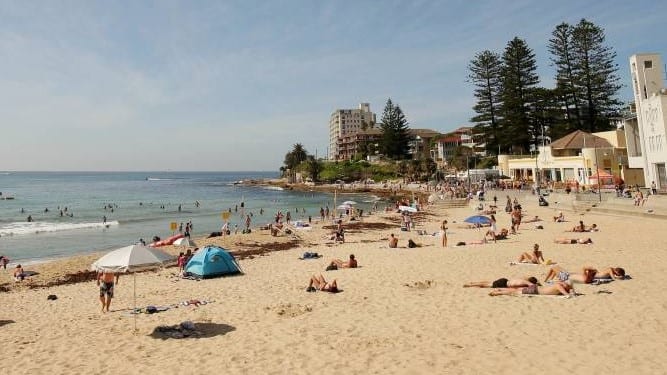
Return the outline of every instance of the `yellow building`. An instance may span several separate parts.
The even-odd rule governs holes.
[[[552,182],[579,184],[585,186],[598,185],[598,176],[602,187],[611,188],[616,184],[622,181],[626,184],[643,184],[644,180],[642,168],[629,168],[624,130],[617,130],[594,133],[588,133],[577,130],[549,144],[538,148],[538,152],[532,155],[498,155],[498,167],[503,175],[507,175],[517,182],[522,180],[541,183]]]

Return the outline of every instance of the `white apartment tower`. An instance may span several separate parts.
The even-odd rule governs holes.
[[[328,160],[336,160],[339,154],[338,145],[338,139],[344,136],[358,132],[366,128],[371,129],[375,127],[376,121],[376,115],[370,109],[370,103],[360,103],[359,109],[336,109],[331,115],[329,123],[329,137]]]
[[[654,181],[658,188],[664,191],[667,187],[667,173],[665,165],[667,161],[667,142],[666,138],[667,126],[667,91],[663,86],[664,72],[660,55],[655,53],[643,53],[630,56],[630,63],[633,93],[636,107],[637,123],[633,126],[626,123],[626,137],[627,141],[628,161],[630,168],[643,168],[646,187],[650,186]]]

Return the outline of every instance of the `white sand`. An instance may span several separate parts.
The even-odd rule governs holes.
[[[523,224],[518,234],[496,244],[441,248],[436,237],[412,235],[412,239],[431,246],[415,249],[382,249],[391,230],[347,234],[345,245],[325,246],[319,230],[302,234],[310,242],[319,244],[240,261],[246,275],[200,281],[180,280],[170,277],[175,268],[136,275],[138,305],[168,305],[191,299],[210,299],[216,302],[197,307],[181,307],[155,314],[137,315],[138,332],[133,332],[133,318],[122,311],[99,313],[98,289],[93,281],[42,289],[1,292],[0,330],[3,373],[71,374],[162,373],[197,374],[230,373],[289,374],[388,373],[411,374],[450,373],[460,374],[584,373],[592,371],[613,373],[656,374],[667,372],[662,356],[667,352],[667,295],[664,291],[666,258],[663,220],[588,214],[582,216],[565,210],[569,223],[543,222],[545,230],[534,230],[534,224]],[[489,289],[461,288],[464,282],[533,275],[543,280],[547,266],[508,266],[522,251],[528,251],[538,242],[546,256],[572,272],[583,266],[622,266],[634,278],[598,286],[575,285],[582,296],[571,298],[488,297]],[[436,208],[418,228],[436,232],[443,217],[450,221],[449,243],[482,238],[483,230],[455,228],[472,210],[468,208],[444,211]],[[158,325],[172,325],[187,320],[195,322],[205,337],[182,339],[157,339],[149,336]],[[585,235],[593,238],[594,245],[556,245],[552,239],[578,235],[564,232],[582,218],[588,224],[597,223],[602,231]],[[304,292],[310,275],[322,273],[338,280],[342,293]],[[111,310],[132,307],[132,276],[121,276]],[[355,254],[362,268],[323,272],[331,257],[346,260],[351,252]],[[527,216],[552,217],[559,207],[539,208],[529,196],[520,199]],[[317,260],[297,260],[304,251],[314,251],[325,255]],[[509,216],[503,212],[497,214],[498,228],[509,227]],[[402,247],[410,236],[396,227]],[[270,243],[273,239],[262,232],[254,237]],[[59,300],[47,301],[48,294],[56,294]],[[505,194],[498,193],[500,203]]]

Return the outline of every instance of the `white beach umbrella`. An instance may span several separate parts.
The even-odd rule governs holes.
[[[177,239],[174,243],[174,245],[178,246],[189,247],[196,247],[198,246],[193,240],[188,237],[182,237],[184,238]]]
[[[399,206],[399,210],[402,211],[406,212],[415,213],[417,212],[417,209],[413,207],[407,206]]]
[[[173,256],[160,250],[136,244],[111,251],[96,261],[91,266],[92,270],[118,273],[127,272],[134,272],[159,267],[163,265],[166,261],[173,260]],[[134,298],[134,307],[136,311],[136,274],[134,274],[134,286],[133,290]],[[134,328],[136,331],[136,314],[134,314]]]
[[[337,209],[342,210],[347,210],[351,208],[351,206],[346,204],[342,204],[338,206]]]
[[[111,251],[93,263],[91,267],[93,270],[119,273],[124,272],[131,272],[158,267],[168,260],[175,258],[169,254],[157,249],[136,244]]]

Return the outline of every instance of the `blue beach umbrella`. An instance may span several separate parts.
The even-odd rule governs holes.
[[[481,215],[475,215],[465,219],[464,222],[479,225],[491,224],[491,220],[489,217]]]

